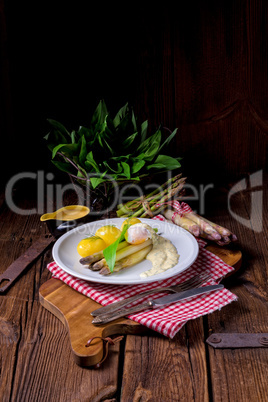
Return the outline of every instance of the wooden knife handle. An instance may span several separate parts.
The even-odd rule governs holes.
[[[26,251],[26,252],[13,262],[4,272],[5,273],[0,274],[0,293],[2,293],[6,291],[10,288],[13,283],[22,273],[29,265],[31,263],[39,257],[42,252],[46,250],[51,243],[55,241],[54,237],[50,235],[42,237],[32,244]],[[4,281],[3,287],[1,285]]]
[[[124,308],[111,314],[104,314],[96,316],[92,321],[92,324],[97,325],[101,324],[105,324],[115,320],[119,318],[125,317],[130,315],[136,313],[153,308],[154,307],[149,305],[149,304],[145,302],[145,303],[134,306],[135,307]]]

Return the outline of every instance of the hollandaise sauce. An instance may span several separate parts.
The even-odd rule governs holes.
[[[176,248],[171,241],[161,236],[156,234],[154,230],[148,225],[143,223],[138,224],[139,225],[144,227],[150,232],[150,236],[152,240],[153,246],[152,250],[147,254],[146,259],[152,262],[152,268],[140,274],[141,277],[146,277],[154,275],[159,274],[176,265],[179,259],[179,255]]]

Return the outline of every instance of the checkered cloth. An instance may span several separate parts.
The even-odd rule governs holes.
[[[197,274],[206,272],[211,274],[211,279],[201,286],[211,285],[219,283],[222,278],[233,270],[234,268],[225,263],[218,257],[204,248],[206,244],[203,240],[197,239],[199,246],[199,254],[196,260],[192,266],[183,272],[174,277],[161,281],[136,285],[110,285],[86,281],[75,277],[62,270],[55,262],[51,262],[47,267],[52,273],[54,277],[59,279],[77,291],[83,294],[104,306],[140,293],[147,290],[165,286],[171,286],[179,284],[189,279]],[[167,306],[141,312],[127,317],[172,339],[188,320],[196,318],[213,312],[220,309],[235,300],[237,300],[236,296],[226,289],[220,290],[197,296],[183,302],[174,303]],[[157,294],[140,299],[138,303],[146,301],[149,298],[157,298],[168,293],[157,293]],[[152,219],[165,221],[165,219],[161,214]],[[186,209],[187,204],[179,206]],[[172,206],[176,209],[176,204]],[[181,213],[181,209],[177,212]]]

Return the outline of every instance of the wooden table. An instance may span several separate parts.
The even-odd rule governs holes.
[[[210,192],[206,206],[206,216],[232,230],[239,238],[238,247],[243,251],[243,264],[239,272],[225,281],[225,285],[238,296],[238,301],[208,316],[191,321],[171,340],[152,332],[145,335],[127,335],[122,342],[110,348],[109,357],[99,369],[83,368],[75,364],[71,353],[68,335],[64,326],[58,319],[42,307],[39,302],[39,287],[52,276],[45,266],[52,260],[51,249],[44,253],[0,300],[0,401],[184,401],[268,401],[268,348],[227,349],[214,349],[204,342],[210,334],[215,332],[232,333],[261,333],[268,332],[267,317],[267,293],[268,257],[267,220],[268,216],[267,203],[267,191],[263,198],[264,211],[254,209],[254,220],[263,218],[263,230],[258,233],[238,222],[227,212],[227,195],[231,185],[225,185]],[[0,226],[1,273],[37,239],[47,231],[46,226],[40,223],[38,214],[26,216],[16,215],[5,205],[3,191],[0,200],[1,215]],[[232,198],[231,207],[233,212],[250,221],[251,195],[249,191],[235,193]],[[35,196],[25,192],[25,188],[18,188],[14,197],[17,206],[29,209],[36,206]]]

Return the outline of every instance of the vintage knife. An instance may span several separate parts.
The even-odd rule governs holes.
[[[105,324],[116,319],[148,309],[152,309],[157,308],[176,302],[191,298],[195,296],[199,295],[213,291],[219,290],[224,288],[224,286],[220,284],[221,285],[212,285],[204,287],[197,288],[191,289],[186,291],[165,296],[155,299],[150,299],[144,303],[128,308],[124,308],[120,310],[110,313],[106,314],[102,314],[94,318],[92,321],[93,324]]]

